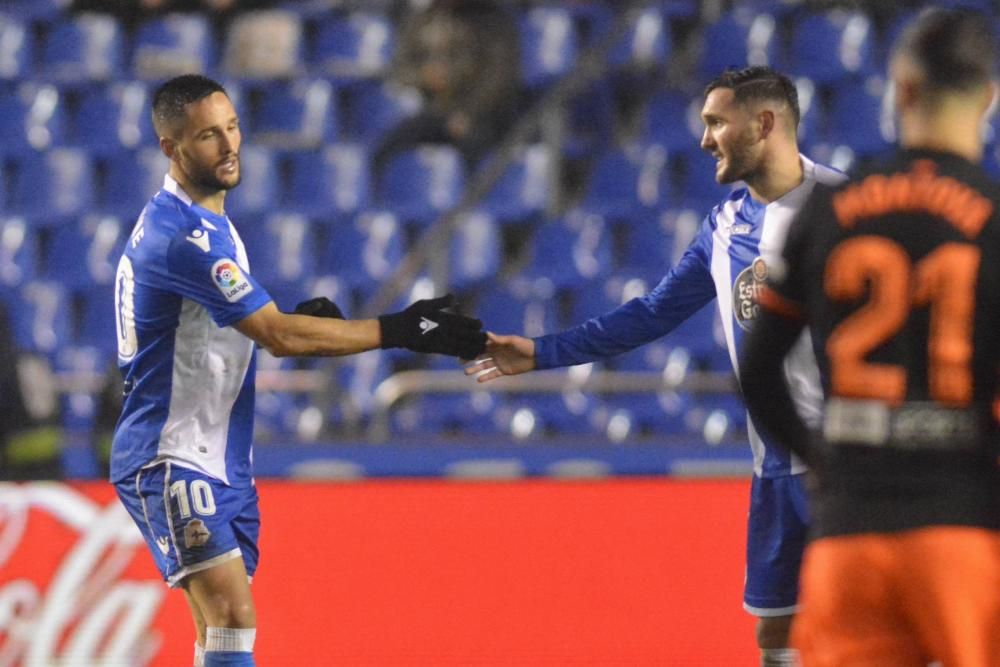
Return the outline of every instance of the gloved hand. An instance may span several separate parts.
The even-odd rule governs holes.
[[[336,304],[325,297],[318,297],[301,302],[296,306],[293,312],[296,314],[318,317],[324,317],[338,319],[345,319],[344,315]]]
[[[401,312],[379,316],[382,335],[382,348],[401,347],[419,352],[444,354],[471,360],[484,351],[487,338],[480,320],[442,311],[454,305],[455,300],[452,294],[436,298],[417,301]]]

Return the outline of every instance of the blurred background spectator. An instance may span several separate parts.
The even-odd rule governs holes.
[[[437,0],[426,9],[413,13],[404,20],[390,76],[395,82],[419,89],[423,99],[422,109],[390,130],[376,150],[373,163],[378,173],[393,155],[424,143],[454,145],[469,165],[474,166],[503,136],[513,122],[520,107],[519,40],[515,21],[509,9],[488,0]]]

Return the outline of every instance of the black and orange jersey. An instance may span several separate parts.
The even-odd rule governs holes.
[[[762,304],[770,314],[746,349],[750,366],[741,379],[751,412],[762,428],[793,449],[803,449],[817,473],[816,530],[821,535],[907,529],[927,525],[972,525],[1000,528],[1000,480],[997,424],[991,410],[997,388],[1000,348],[1000,190],[979,167],[956,155],[911,149],[837,187],[817,189],[789,230],[782,267],[776,267]],[[779,403],[766,396],[779,379],[767,359],[784,352],[773,344],[809,326],[823,377],[825,404],[822,433],[814,437]]]

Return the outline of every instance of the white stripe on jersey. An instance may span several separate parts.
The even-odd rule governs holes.
[[[716,216],[717,226],[713,236],[711,263],[711,273],[716,285],[716,295],[727,346],[733,367],[738,374],[738,356],[734,331],[732,292],[733,279],[732,272],[732,260],[729,254],[730,237],[725,231],[735,223],[735,216],[741,200],[731,200],[724,203]]]

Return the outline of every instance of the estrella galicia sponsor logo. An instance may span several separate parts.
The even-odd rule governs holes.
[[[766,283],[768,268],[763,258],[758,257],[736,277],[733,288],[733,306],[735,319],[743,330],[749,330],[760,312],[759,299],[760,293]]]
[[[253,287],[242,273],[235,261],[223,258],[215,262],[211,269],[213,280],[220,291],[229,302],[236,302],[252,291]]]

